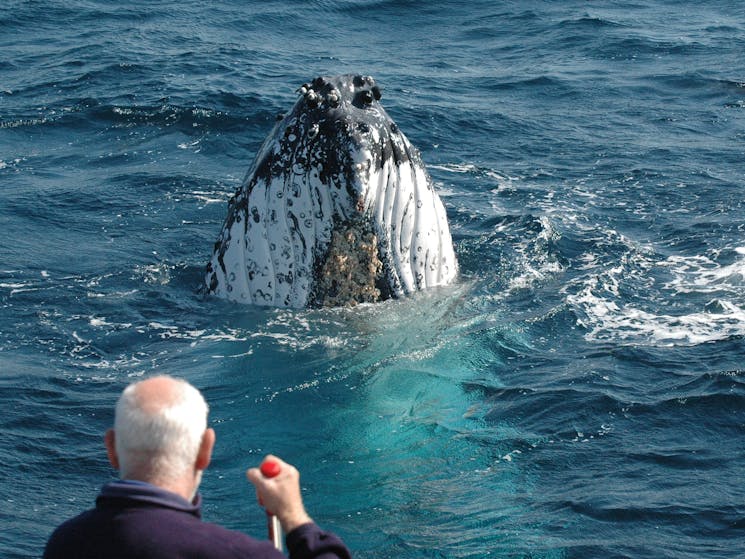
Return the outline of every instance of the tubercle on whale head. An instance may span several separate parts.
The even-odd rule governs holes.
[[[278,124],[286,141],[294,148],[300,144],[309,147],[318,137],[335,138],[331,143],[351,149],[369,146],[380,146],[383,137],[389,137],[394,144],[393,149],[406,158],[403,149],[397,149],[404,145],[401,132],[379,102],[382,97],[381,91],[372,76],[350,75],[319,77],[302,85],[298,90],[300,97],[291,111]]]
[[[337,108],[345,102],[362,109],[371,106],[382,98],[382,91],[371,76],[353,75],[344,75],[342,76],[328,77],[320,76],[308,83],[303,84],[297,91],[302,95],[309,108],[314,109],[322,106],[332,109]]]
[[[406,141],[379,101],[382,97],[382,93],[372,76],[350,75],[318,77],[302,85],[297,91],[301,95],[292,109],[277,124],[277,134],[272,133],[277,142],[277,147],[268,154],[267,165],[258,165],[260,174],[276,177],[287,164],[278,154],[294,157],[301,152],[306,163],[310,169],[315,163],[322,181],[328,181],[330,176],[345,176],[344,182],[352,193],[360,194],[366,190],[366,178],[391,153],[395,152],[397,162],[408,160],[411,155],[405,147]]]

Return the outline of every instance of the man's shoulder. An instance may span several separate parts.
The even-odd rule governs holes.
[[[203,521],[192,515],[164,509],[152,508],[142,508],[119,513],[113,517],[98,509],[87,511],[61,524],[53,533],[46,546],[45,559],[55,559],[63,557],[145,557],[176,558],[197,555],[217,559],[240,556],[248,556],[260,559],[280,558],[269,540],[257,540],[243,533],[212,523]]]
[[[52,533],[47,542],[44,553],[44,559],[53,559],[66,557],[70,557],[70,550],[76,548],[76,542],[86,537],[87,533],[92,531],[91,526],[91,517],[95,513],[95,509],[91,509],[65,521],[56,528]]]

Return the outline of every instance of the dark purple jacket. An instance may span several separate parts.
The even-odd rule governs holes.
[[[200,517],[200,496],[192,503],[175,494],[146,483],[126,481],[117,481],[105,485],[96,501],[96,507],[64,523],[55,530],[47,543],[43,559],[133,559],[234,558],[257,559],[281,559],[285,556],[275,549],[270,541],[253,539],[245,534],[202,521]],[[351,559],[349,551],[338,537],[311,523],[297,528],[287,535],[286,543],[291,559]]]

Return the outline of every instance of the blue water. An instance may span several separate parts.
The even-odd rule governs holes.
[[[112,420],[112,403],[127,382],[159,371],[184,376],[206,393],[218,439],[215,457],[203,483],[205,518],[263,538],[265,521],[242,471],[271,451],[299,465],[308,508],[319,523],[343,536],[357,558],[745,558],[745,207],[745,11],[740,2],[491,2],[483,1],[143,2],[8,0],[0,6],[0,451],[0,557],[38,557],[53,526],[91,504],[101,484],[115,475],[106,462],[101,436]],[[462,272],[460,283],[404,300],[350,309],[295,311],[241,307],[202,296],[199,282],[233,194],[278,113],[291,108],[297,86],[319,74],[372,74],[383,88],[382,103],[423,156],[448,212]]]

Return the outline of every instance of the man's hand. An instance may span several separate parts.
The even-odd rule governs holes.
[[[288,534],[297,527],[312,522],[303,505],[299,481],[299,472],[295,467],[272,455],[265,456],[264,462],[270,461],[276,463],[279,467],[279,472],[273,477],[265,477],[259,468],[254,467],[247,470],[246,475],[249,481],[255,486],[258,498],[267,511],[277,516],[285,533]]]

